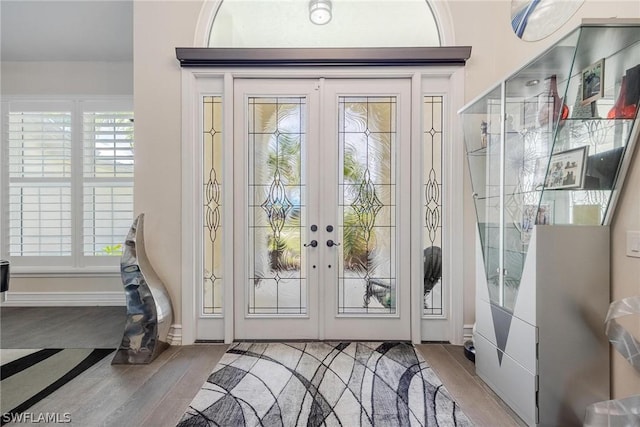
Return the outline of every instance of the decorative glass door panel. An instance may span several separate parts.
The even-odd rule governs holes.
[[[309,225],[318,222],[316,166],[308,160],[317,157],[319,102],[317,83],[311,80],[278,80],[236,79],[234,83],[234,248],[234,338],[242,339],[317,339],[319,334],[318,291],[318,249],[304,244],[309,241]]]
[[[307,285],[301,237],[306,226],[306,170],[303,166],[306,155],[306,117],[307,101],[305,96],[293,97],[248,97],[248,130],[247,137],[249,146],[248,191],[249,195],[248,216],[249,229],[248,238],[249,259],[248,314],[307,314]]]
[[[222,241],[222,210],[222,151],[222,96],[204,96],[203,101],[203,176],[204,186],[203,190],[204,210],[203,220],[204,228],[203,250],[204,254],[204,274],[203,281],[201,315],[218,315],[222,313],[223,254]]]
[[[325,158],[333,161],[333,165],[322,169],[336,171],[330,176],[322,177],[323,216],[329,224],[337,225],[336,231],[325,233],[330,241],[336,240],[337,246],[325,245],[321,281],[324,291],[324,306],[320,308],[324,315],[324,337],[328,339],[410,339],[410,268],[410,215],[411,105],[411,83],[408,79],[336,80],[325,81],[323,97],[326,106],[323,139],[324,149],[332,153]]]
[[[442,203],[442,182],[443,170],[442,166],[443,136],[444,129],[443,122],[443,96],[423,96],[423,156],[422,160],[423,170],[423,185],[421,193],[422,202],[423,244],[423,316],[444,316],[445,291],[442,279],[442,250],[443,246],[442,231],[443,208]]]
[[[381,96],[357,97],[341,96],[338,100],[338,139],[341,176],[339,186],[339,214],[342,254],[338,268],[338,314],[356,313],[397,314],[396,263],[396,149],[397,96]]]

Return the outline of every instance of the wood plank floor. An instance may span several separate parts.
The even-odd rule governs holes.
[[[118,307],[1,307],[0,312],[0,348],[115,348],[120,344],[126,320],[126,306]]]
[[[460,406],[467,416],[478,426],[505,427],[527,425],[475,374],[475,365],[465,357],[463,347],[459,346],[438,344],[422,344],[416,346],[427,362],[434,370],[454,399]]]
[[[198,344],[190,346],[171,346],[149,365],[111,365],[109,356],[31,408],[31,413],[70,413],[72,425],[87,427],[98,426],[146,426],[153,427],[174,426],[228,347],[222,344]],[[124,308],[119,307],[10,308],[0,308],[0,348],[29,348],[62,347],[68,348],[117,347],[124,329]],[[442,344],[424,344],[417,347],[472,422],[478,426],[520,426],[524,425],[512,412],[475,374],[474,365],[464,357],[462,347]],[[104,340],[101,344],[98,337]]]

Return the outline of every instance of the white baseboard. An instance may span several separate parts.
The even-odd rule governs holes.
[[[172,324],[167,336],[167,343],[171,345],[175,345],[178,346],[182,345],[182,325],[180,324]]]
[[[126,306],[126,298],[124,292],[20,292],[12,292],[10,291],[5,293],[5,300],[0,304],[4,307],[57,306]]]
[[[472,339],[472,333],[474,324],[465,324],[463,327],[463,339],[465,342]]]

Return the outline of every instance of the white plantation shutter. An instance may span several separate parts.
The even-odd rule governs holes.
[[[133,174],[134,168],[133,145],[133,115],[130,100],[98,100],[74,99],[65,101],[28,101],[20,100],[3,103],[3,141],[0,160],[0,192],[4,209],[0,211],[1,227],[0,257],[9,256],[16,266],[70,268],[74,269],[95,266],[118,265],[122,245],[133,219]]]
[[[54,112],[48,111],[33,111],[29,112],[9,112],[9,162],[10,178],[71,178],[71,146],[72,142],[71,121],[71,112],[67,111]]]
[[[8,121],[9,241],[9,256],[70,256],[72,243],[71,202],[72,131],[71,124],[72,116],[71,111],[21,111],[9,112]]]
[[[111,178],[116,177],[132,179],[134,162],[133,151],[133,112],[90,112],[84,111],[83,116],[84,156],[84,178]]]
[[[114,255],[121,253],[121,246],[131,224],[133,215],[133,169],[134,165],[133,148],[133,112],[105,111],[93,112],[83,111],[83,137],[84,141],[83,168],[84,183],[83,194],[83,252],[85,256]]]

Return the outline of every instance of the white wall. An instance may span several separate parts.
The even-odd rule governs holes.
[[[13,62],[3,61],[1,65],[1,85],[0,89],[3,96],[12,95],[47,95],[51,96],[68,95],[133,95],[133,64],[129,62],[19,62]]]
[[[175,54],[175,47],[193,46],[194,33],[202,2],[198,1],[136,1],[134,5],[134,97],[136,124],[136,135],[135,208],[137,213],[145,213],[145,236],[147,253],[154,268],[165,284],[172,300],[176,324],[181,322],[181,144],[181,70]]]
[[[91,293],[118,292],[122,292],[122,301],[124,301],[125,297],[121,280],[118,271],[108,276],[70,277],[43,277],[38,275],[34,275],[25,277],[11,277],[10,286],[10,292],[36,292],[58,292],[67,293],[84,292]],[[10,296],[7,300],[11,300]]]
[[[612,269],[612,281],[611,300],[617,300],[627,297],[640,295],[640,258],[631,258],[626,256],[626,234],[628,230],[640,231],[640,141],[636,141],[635,155],[632,161],[633,166],[629,172],[618,204],[612,227],[611,265]],[[614,398],[620,398],[640,393],[640,374],[621,356],[613,350],[612,355],[612,387]],[[636,338],[640,340],[640,316],[629,316],[620,319],[622,325],[632,332]]]

